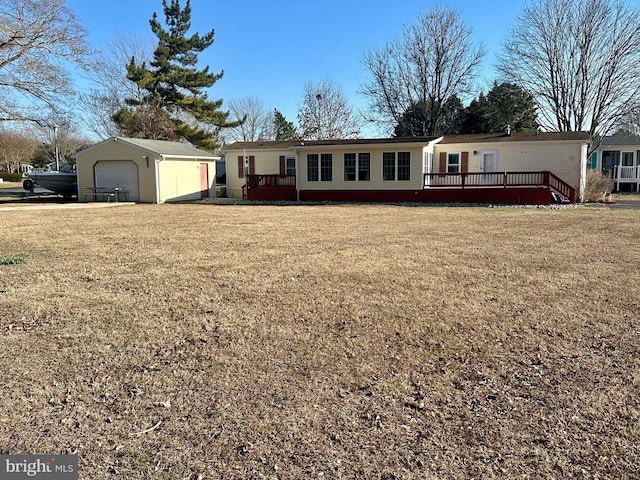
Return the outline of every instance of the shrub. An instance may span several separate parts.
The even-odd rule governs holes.
[[[606,192],[611,190],[613,186],[613,181],[598,171],[588,170],[586,179],[585,190],[585,201],[597,201],[601,200]]]
[[[21,173],[1,172],[0,173],[0,178],[4,179],[3,180],[3,181],[12,182],[21,182],[22,180],[22,175]]]

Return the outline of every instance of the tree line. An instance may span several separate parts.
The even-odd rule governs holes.
[[[158,43],[152,50],[141,42],[117,36],[107,53],[93,52],[86,43],[86,32],[63,0],[4,0],[0,15],[0,123],[6,125],[38,124],[44,128],[62,124],[80,104],[85,127],[100,136],[118,135],[185,141],[210,151],[229,141],[348,138],[359,138],[365,121],[377,125],[390,136],[436,136],[446,134],[501,132],[508,124],[513,130],[589,131],[593,137],[613,132],[618,128],[638,131],[640,104],[640,10],[621,0],[528,0],[508,32],[497,65],[500,76],[488,92],[477,93],[477,80],[487,50],[473,40],[473,31],[456,9],[437,4],[403,28],[396,39],[363,53],[362,64],[367,76],[360,92],[367,101],[366,111],[355,111],[340,87],[327,78],[304,84],[296,125],[275,108],[267,107],[254,95],[228,101],[208,98],[214,84],[223,77],[223,72],[197,67],[199,54],[214,44],[215,31],[191,33],[191,0],[162,0],[162,16],[154,12],[148,24]],[[93,81],[92,88],[75,98],[70,74],[63,66],[66,62],[82,66]],[[466,107],[462,99],[472,99]]]

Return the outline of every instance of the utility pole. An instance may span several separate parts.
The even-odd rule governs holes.
[[[54,137],[54,153],[56,165],[56,171],[60,170],[59,160],[58,139],[58,134],[59,126],[56,124],[53,125]]]

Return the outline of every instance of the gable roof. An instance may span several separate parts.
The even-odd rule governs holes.
[[[120,142],[128,144],[146,151],[152,155],[158,156],[178,158],[217,159],[220,157],[208,152],[197,148],[191,145],[181,142],[158,140],[133,138],[127,137],[114,137],[102,141],[76,153],[74,156],[79,155],[112,142]]]
[[[447,135],[443,137],[400,137],[369,139],[348,139],[313,141],[298,140],[294,141],[270,141],[236,142],[224,147],[223,151],[241,150],[246,149],[250,150],[263,149],[283,149],[334,146],[404,144],[427,144],[431,142],[441,144],[481,143],[502,142],[562,141],[573,141],[587,143],[591,140],[588,132],[522,132],[509,135],[503,133],[456,135]]]

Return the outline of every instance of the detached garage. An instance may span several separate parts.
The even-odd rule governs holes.
[[[79,202],[104,199],[104,197],[95,195],[95,192],[118,191],[121,199],[134,202],[157,203],[202,199],[215,196],[216,174],[216,161],[219,157],[189,145],[178,142],[119,137],[112,137],[75,154],[77,169]]]

